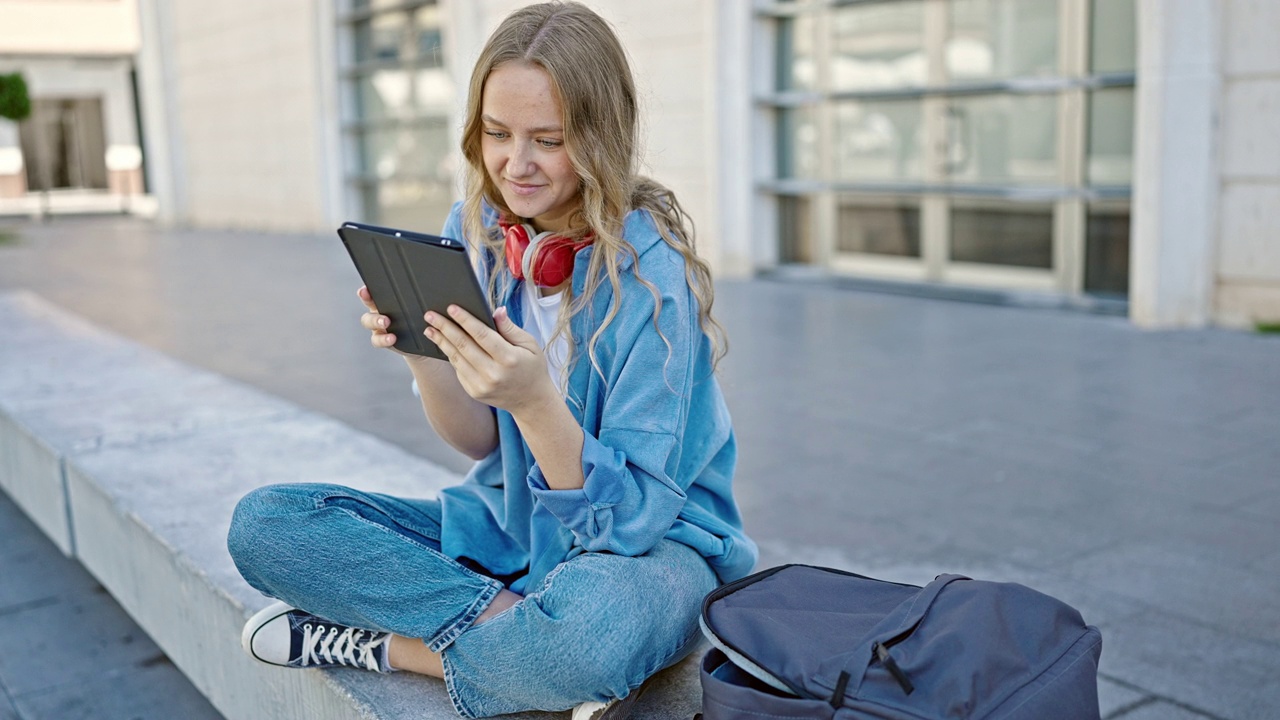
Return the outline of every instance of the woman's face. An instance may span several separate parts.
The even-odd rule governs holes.
[[[537,231],[562,231],[566,229],[570,215],[580,204],[579,179],[573,168],[564,143],[561,107],[546,71],[532,64],[509,62],[497,66],[487,77],[482,98],[482,155],[489,177],[499,190],[507,206],[518,216],[532,219]]]

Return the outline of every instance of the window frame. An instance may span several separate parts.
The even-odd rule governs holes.
[[[1089,99],[1094,90],[1137,86],[1137,72],[1092,72],[1092,0],[1058,0],[1058,63],[1054,76],[1013,77],[993,80],[948,82],[942,60],[948,34],[949,4],[940,0],[924,0],[924,47],[928,62],[928,80],[923,86],[833,91],[829,75],[833,56],[832,13],[844,7],[901,1],[897,0],[756,0],[756,23],[772,41],[767,48],[775,74],[764,86],[755,88],[754,101],[759,116],[773,125],[767,136],[775,138],[775,166],[756,176],[755,193],[767,202],[777,203],[779,197],[803,198],[811,217],[802,220],[810,245],[807,256],[837,273],[878,278],[1056,292],[1075,296],[1084,293],[1087,208],[1102,202],[1111,207],[1131,202],[1132,185],[1090,186],[1087,179]],[[1056,98],[1055,181],[1032,184],[955,182],[944,171],[947,135],[942,117],[952,97],[1050,95]],[[817,152],[818,171],[814,177],[779,177],[778,168],[788,163],[787,146],[778,123],[782,112],[808,109],[816,118],[818,148],[835,148],[835,107],[842,101],[919,100],[924,112],[924,177],[912,182],[876,182],[837,180],[832,152]],[[1052,263],[1048,270],[950,261],[950,215],[953,205],[985,200],[1053,206]],[[921,258],[841,252],[837,249],[836,218],[842,197],[901,196],[920,199]],[[790,60],[780,56],[779,20],[790,19],[793,29],[805,25],[794,19],[812,15],[810,46],[817,77],[812,90],[777,89]]]
[[[410,42],[414,27],[414,13],[426,7],[440,7],[440,0],[403,0],[379,6],[356,7],[357,0],[337,0],[339,7],[336,13],[340,118],[338,125],[343,159],[343,189],[346,207],[353,208],[361,221],[379,222],[382,210],[375,201],[371,204],[368,199],[371,189],[375,193],[382,184],[419,183],[429,186],[429,192],[441,191],[448,197],[452,196],[455,177],[397,170],[387,175],[381,175],[364,167],[363,147],[366,136],[373,133],[400,130],[444,130],[453,154],[452,143],[453,107],[419,108],[417,112],[400,117],[371,117],[361,114],[360,83],[380,71],[395,70],[410,72],[427,69],[441,69],[452,83],[454,78],[448,72],[448,61],[442,42],[438,58],[428,58],[415,53],[410,57],[356,59],[357,25],[380,16],[404,15],[402,46]],[[412,228],[428,232],[438,232],[438,227]],[[446,25],[442,17],[438,26],[442,36]]]

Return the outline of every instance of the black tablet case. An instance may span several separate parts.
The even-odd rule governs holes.
[[[426,323],[423,316],[429,309],[444,315],[450,304],[458,304],[492,328],[494,324],[487,302],[473,271],[462,241],[406,231],[348,222],[337,230],[344,244],[380,313],[390,317],[389,331],[396,336],[395,348],[403,352],[447,360],[435,344],[425,337]]]

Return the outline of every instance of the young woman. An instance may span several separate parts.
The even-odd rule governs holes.
[[[692,226],[669,190],[637,174],[637,97],[624,51],[608,24],[581,4],[550,3],[522,8],[507,18],[486,43],[471,78],[462,147],[467,167],[466,199],[454,207],[442,234],[468,240],[487,283],[497,331],[455,306],[445,315],[427,313],[428,335],[449,361],[405,355],[431,425],[449,444],[478,461],[463,483],[431,499],[404,499],[328,485],[269,486],[245,496],[235,512],[227,543],[238,568],[252,586],[280,601],[250,619],[243,637],[246,650],[264,662],[293,667],[348,665],[379,671],[405,670],[443,678],[456,711],[466,717],[578,707],[574,717],[622,717],[646,677],[684,657],[697,643],[700,599],[716,585],[748,574],[757,549],[744,534],[730,487],[737,455],[730,420],[714,374],[720,330],[711,317],[712,285],[707,266],[694,252]],[[374,346],[392,347],[387,321],[361,287]]]

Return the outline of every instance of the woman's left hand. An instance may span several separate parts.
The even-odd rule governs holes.
[[[424,316],[429,326],[425,336],[439,346],[451,363],[464,390],[475,399],[517,415],[559,396],[547,371],[545,358],[534,337],[511,321],[504,306],[494,313],[496,332],[459,306],[450,305],[447,317],[431,311]]]

